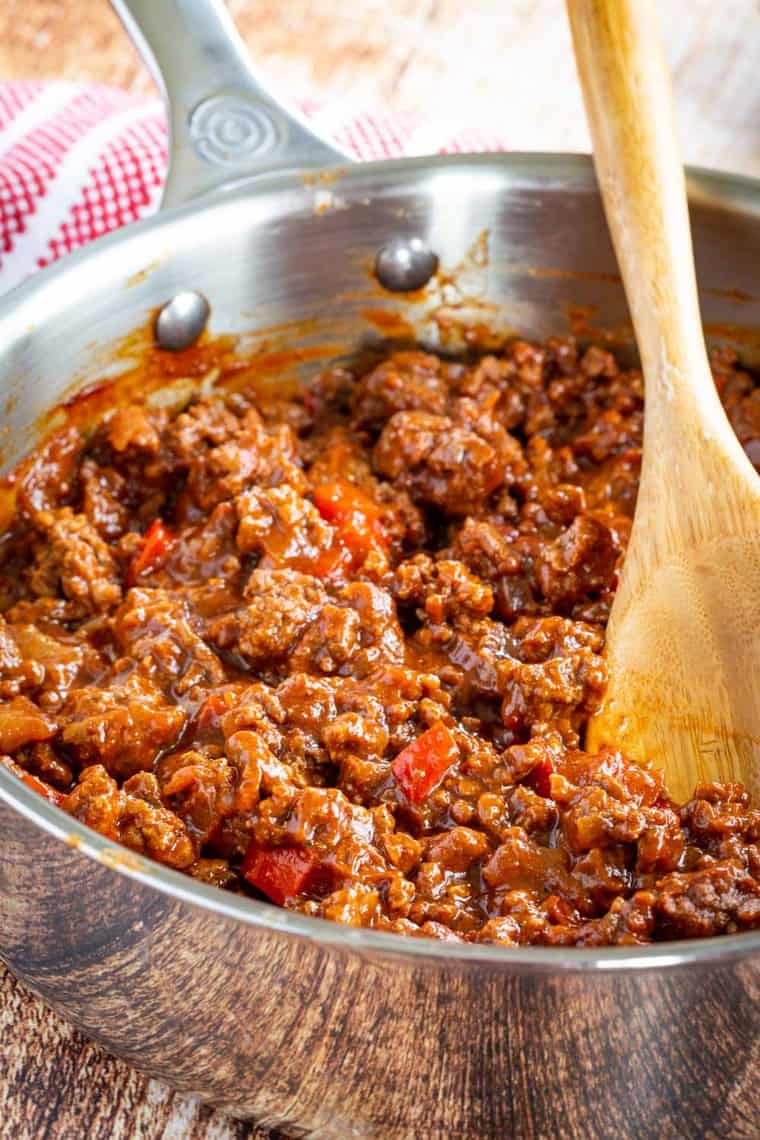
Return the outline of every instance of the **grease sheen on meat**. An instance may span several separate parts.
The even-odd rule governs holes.
[[[760,926],[760,816],[740,785],[702,784],[685,806],[671,802],[656,765],[639,769],[612,748],[592,756],[583,750],[583,729],[605,689],[604,633],[630,528],[640,461],[643,388],[638,371],[622,371],[610,353],[557,340],[540,346],[518,341],[474,363],[448,362],[423,351],[391,353],[363,375],[336,368],[316,376],[301,399],[219,390],[173,413],[130,402],[107,413],[93,434],[69,425],[48,440],[14,476],[15,515],[0,544],[0,752],[8,768],[72,816],[132,849],[203,881],[336,922],[447,940],[597,946],[736,932]],[[760,457],[760,388],[726,351],[712,361],[722,400],[751,459]]]

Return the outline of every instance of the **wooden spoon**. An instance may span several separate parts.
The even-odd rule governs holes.
[[[634,324],[645,379],[646,401],[642,473],[633,529],[607,633],[609,684],[604,704],[589,726],[588,748],[613,743],[636,761],[663,768],[671,795],[684,801],[699,781],[740,781],[760,795],[760,480],[734,434],[719,401],[709,367],[701,326],[683,174],[676,139],[669,79],[653,0],[567,0],[575,50],[594,145],[596,170]]]

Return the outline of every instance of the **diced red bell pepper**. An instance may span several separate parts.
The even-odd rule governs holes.
[[[350,552],[338,539],[334,544],[319,554],[308,566],[308,571],[315,577],[326,580],[344,577],[346,572],[351,569],[354,563],[354,559]]]
[[[523,783],[540,795],[546,798],[551,798],[551,777],[553,773],[553,766],[551,761],[548,757],[539,761],[524,779]]]
[[[245,879],[281,907],[290,899],[304,892],[317,877],[320,867],[318,856],[312,849],[295,846],[285,846],[274,848],[265,848],[252,839],[240,868]]]
[[[203,702],[198,711],[196,719],[196,729],[198,735],[207,735],[222,731],[220,721],[233,705],[234,701],[232,697],[228,700],[228,693],[224,690],[210,693]]]
[[[33,774],[28,772],[9,757],[3,755],[0,759],[0,765],[8,769],[20,780],[30,788],[56,806],[60,806],[66,798],[67,793],[61,792]]]
[[[21,778],[26,785],[56,806],[60,806],[66,798],[66,794],[53,787],[37,777],[30,773],[24,773]]]
[[[320,484],[314,491],[314,502],[323,518],[339,524],[349,522],[358,514],[360,523],[368,525],[379,520],[381,514],[379,506],[354,484],[341,480],[335,480],[331,482]]]
[[[391,768],[395,778],[407,799],[413,804],[420,804],[440,781],[451,766],[457,761],[459,754],[458,746],[450,731],[443,722],[438,721],[398,754],[392,763]]]
[[[133,558],[127,572],[127,581],[130,586],[134,585],[144,574],[160,568],[167,560],[173,541],[173,536],[160,519],[156,519],[144,534],[142,545]]]
[[[373,549],[387,554],[388,539],[381,522],[381,511],[377,504],[356,486],[343,480],[336,480],[316,487],[313,494],[314,502],[322,517],[336,527],[339,542],[349,551],[354,567],[361,564]]]

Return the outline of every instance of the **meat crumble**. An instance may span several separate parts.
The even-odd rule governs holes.
[[[760,927],[760,814],[740,784],[702,784],[686,805],[673,802],[656,767],[637,767],[613,748],[584,752],[584,729],[605,688],[604,636],[633,514],[641,454],[643,387],[639,371],[623,371],[609,351],[553,339],[543,346],[518,341],[471,364],[417,351],[392,353],[366,372],[329,368],[293,399],[220,389],[173,412],[134,402],[111,410],[93,432],[63,427],[20,468],[14,480],[15,515],[0,543],[0,752],[7,767],[70,815],[131,849],[204,882],[336,922],[452,941],[574,946],[629,945]],[[760,387],[725,350],[712,358],[716,384],[741,443],[760,467]]]

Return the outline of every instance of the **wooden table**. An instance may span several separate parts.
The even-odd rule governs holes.
[[[277,90],[292,97],[310,90],[363,105],[435,108],[435,116],[467,123],[495,122],[514,149],[587,150],[589,146],[561,0],[483,0],[465,7],[456,0],[362,0],[345,6],[333,0],[230,0],[230,6],[254,56]],[[262,1139],[269,1134],[217,1114],[145,1077],[91,1045],[36,1000],[5,971],[0,973],[0,1140],[154,1140],[174,1138],[204,1140]],[[687,161],[760,175],[760,7],[755,0],[716,4],[711,0],[669,0],[661,5],[675,81],[680,129]],[[5,0],[0,7],[0,78],[40,76],[117,83],[138,91],[150,91],[150,80],[104,0]]]

